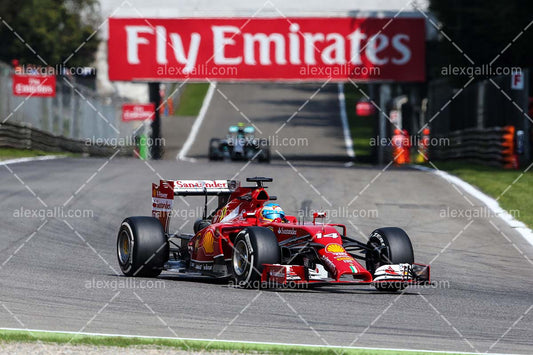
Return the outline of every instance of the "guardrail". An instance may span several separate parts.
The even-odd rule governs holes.
[[[434,146],[430,147],[430,160],[468,160],[483,164],[507,168],[517,168],[518,165],[514,142],[515,128],[512,126],[477,129],[479,128],[473,128],[450,132],[448,135],[431,138],[447,138],[450,145],[442,146]]]
[[[134,156],[134,146],[120,146],[98,145],[94,144],[87,140],[83,140],[68,138],[60,135],[56,135],[31,127],[31,125],[5,122],[7,123],[0,124],[0,147],[41,150],[52,152],[68,152],[86,154],[93,156],[109,156],[115,154],[116,151],[120,149],[118,155],[125,156]]]

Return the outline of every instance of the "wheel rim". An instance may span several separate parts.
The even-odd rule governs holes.
[[[118,248],[119,260],[122,265],[126,265],[130,259],[132,247],[131,249],[131,241],[127,232],[123,230],[120,234],[118,242]]]
[[[242,240],[237,242],[234,248],[233,267],[236,275],[241,276],[245,274],[248,268],[249,262],[248,258],[249,254],[248,253],[248,249],[246,243]]]

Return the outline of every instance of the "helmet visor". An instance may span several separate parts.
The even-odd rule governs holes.
[[[273,220],[277,218],[282,218],[286,215],[282,212],[280,211],[276,211],[268,210],[263,212],[263,217],[267,218],[265,219]]]

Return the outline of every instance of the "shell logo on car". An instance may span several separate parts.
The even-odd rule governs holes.
[[[335,253],[345,253],[345,249],[339,244],[333,243],[326,245],[326,252]]]

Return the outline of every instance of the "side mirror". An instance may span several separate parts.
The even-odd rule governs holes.
[[[243,212],[243,218],[247,219],[250,218],[256,218],[256,216],[254,212]]]

